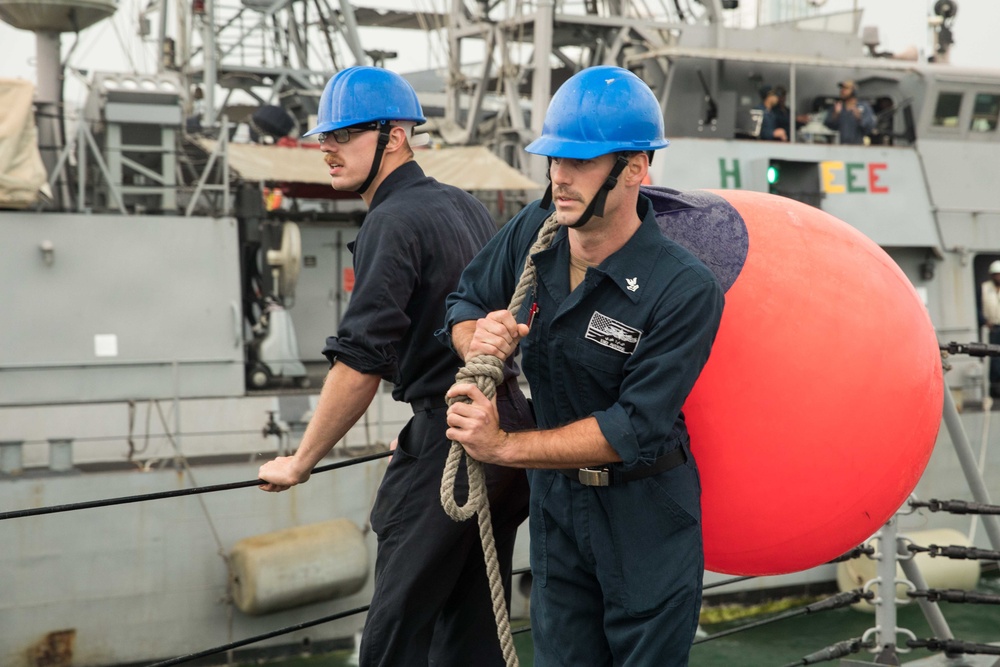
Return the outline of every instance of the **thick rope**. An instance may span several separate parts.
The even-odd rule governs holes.
[[[460,443],[452,441],[443,473],[441,489],[441,503],[446,513],[455,521],[464,521],[478,513],[479,530],[490,587],[498,637],[507,667],[518,667],[497,557],[486,484],[482,463],[468,456]],[[479,355],[467,361],[456,375],[456,383],[473,383],[491,400],[496,396],[496,388],[503,380],[503,361],[492,355]],[[536,284],[536,269],[531,256],[549,247],[558,227],[553,213],[544,223],[525,261],[525,267],[507,309],[516,316],[529,290]],[[454,495],[456,475],[463,457],[465,458],[469,484],[468,497],[465,505],[459,507]],[[463,398],[447,399],[449,405],[457,401],[471,402]]]

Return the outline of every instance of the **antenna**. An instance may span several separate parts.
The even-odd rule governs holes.
[[[948,63],[950,48],[954,44],[954,40],[951,28],[957,13],[957,2],[953,0],[936,0],[933,9],[935,16],[929,19],[929,23],[934,29],[934,54],[931,58],[931,62]]]

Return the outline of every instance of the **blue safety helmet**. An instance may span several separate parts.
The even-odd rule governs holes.
[[[374,121],[412,121],[418,125],[426,122],[417,95],[409,83],[398,74],[385,69],[367,66],[355,66],[337,72],[326,84],[319,103],[317,125],[302,136],[308,136]]]
[[[613,152],[632,151],[648,152],[665,147],[670,143],[664,136],[664,123],[659,103],[651,90],[638,76],[627,70],[612,66],[599,66],[582,70],[568,79],[553,96],[545,117],[541,136],[524,148],[527,152],[552,157],[576,159],[588,159]]]

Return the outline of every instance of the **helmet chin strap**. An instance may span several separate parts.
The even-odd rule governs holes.
[[[606,179],[577,221],[568,227],[576,229],[582,227],[594,216],[603,217],[607,194],[616,187],[620,175],[628,163],[628,159],[623,155],[619,154],[614,165]],[[549,180],[549,184],[540,203],[540,208],[547,209],[552,203],[552,188],[550,170],[547,174]]]
[[[387,121],[382,121],[382,125],[380,126],[376,149],[370,171],[365,181],[354,191],[360,194],[366,192],[371,185],[377,174],[381,165],[381,161],[385,148],[389,142],[391,127]]]

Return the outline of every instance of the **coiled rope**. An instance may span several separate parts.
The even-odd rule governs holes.
[[[517,667],[519,663],[515,652],[499,569],[486,484],[482,463],[468,456],[460,443],[451,440],[451,446],[442,476],[441,503],[446,513],[455,521],[465,521],[476,513],[490,588],[499,641],[507,667]],[[468,360],[456,376],[456,384],[465,383],[475,384],[489,400],[496,396],[496,388],[503,380],[503,361],[492,355],[480,355]],[[535,241],[529,251],[522,274],[507,309],[514,315],[518,312],[528,292],[536,283],[536,269],[531,256],[548,248],[559,226],[553,213],[543,224]],[[463,457],[465,458],[469,485],[467,502],[460,506],[455,499],[455,479]],[[448,406],[458,401],[469,403],[468,398],[447,399]]]

